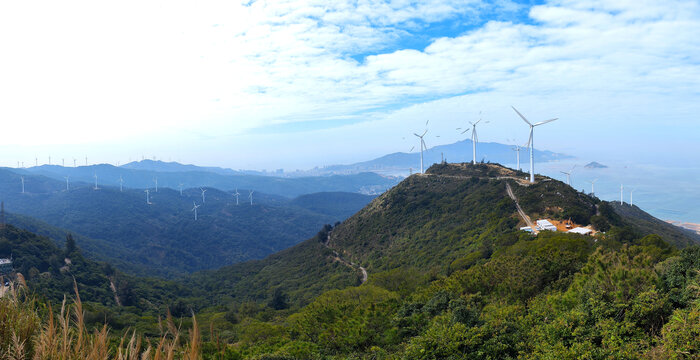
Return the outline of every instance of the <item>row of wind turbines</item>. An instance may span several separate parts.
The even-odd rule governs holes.
[[[205,203],[205,194],[208,189],[202,188],[200,187],[202,203],[198,205],[194,200],[192,210],[194,213],[194,220],[196,221],[198,217],[197,209]],[[151,198],[151,189],[145,189],[146,201],[146,205],[152,205]],[[20,175],[21,187],[21,193],[25,195],[25,177]],[[98,185],[98,177],[96,173],[93,176],[95,180],[93,190],[98,190],[102,189]],[[232,195],[236,198],[236,204],[238,207],[240,194],[237,188]],[[248,198],[251,206],[253,205],[253,198],[254,190],[249,190]],[[120,188],[119,186],[120,192],[123,192],[124,179],[121,175],[119,179]],[[65,176],[66,184],[66,191],[70,191],[70,187],[69,176]],[[156,176],[154,179],[155,188],[155,192],[158,192],[158,180]],[[179,183],[179,190],[180,196],[183,196],[183,184]]]
[[[531,122],[514,107],[511,106],[518,116],[530,127],[529,138],[527,144],[523,147],[528,148],[530,155],[530,167],[529,171],[530,175],[529,179],[530,183],[534,183],[535,179],[534,174],[534,128],[557,120],[559,118],[555,118],[534,123]],[[468,128],[461,132],[462,135],[471,130],[471,136],[473,155],[472,164],[476,164],[476,147],[478,142],[477,125],[482,121],[481,117],[475,122],[468,121],[472,128]],[[427,127],[429,120],[426,123],[426,128],[422,134],[414,133],[414,135],[420,139],[420,173],[423,174],[424,170],[423,151],[427,151],[427,147],[425,143],[424,138],[428,131]],[[516,151],[517,161],[517,167],[520,171],[520,146],[516,145],[516,147],[512,150]],[[463,130],[459,126],[456,130]],[[485,121],[484,124],[489,123],[489,121]],[[410,150],[413,151],[414,147]]]

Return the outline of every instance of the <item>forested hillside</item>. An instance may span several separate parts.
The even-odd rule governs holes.
[[[179,191],[167,188],[151,189],[148,196],[150,204],[146,203],[146,194],[143,190],[123,189],[107,187],[96,190],[85,184],[75,184],[66,192],[65,185],[44,177],[25,177],[25,194],[14,188],[20,180],[19,175],[0,171],[0,186],[7,211],[31,216],[58,228],[69,229],[84,236],[78,238],[86,250],[128,272],[139,274],[174,276],[204,269],[210,269],[252,259],[258,259],[291,246],[314,235],[323,224],[339,221],[353,214],[371,200],[369,196],[350,193],[333,193],[312,195],[297,201],[278,196],[254,192],[252,206],[246,190],[239,189],[238,205],[234,194],[211,188],[206,188],[204,204],[201,189],[185,189],[181,195]],[[197,210],[198,220],[194,221],[193,203],[201,205]],[[340,195],[342,202],[335,201]],[[29,223],[27,219],[17,219]],[[32,226],[38,230],[37,223]]]
[[[669,358],[692,359],[700,357],[700,248],[692,237],[684,237],[672,227],[647,226],[610,204],[576,191],[563,183],[540,176],[534,185],[523,180],[524,174],[490,164],[447,164],[432,167],[426,175],[414,175],[372,202],[361,211],[339,224],[327,225],[308,241],[263,259],[195,274],[175,283],[141,278],[131,288],[140,316],[131,316],[127,308],[102,309],[111,326],[119,327],[129,317],[146,336],[159,336],[154,314],[162,311],[158,304],[166,304],[178,318],[195,312],[204,342],[197,348],[203,358],[249,359],[452,359]],[[518,230],[524,223],[506,189],[507,183],[524,212],[535,218],[570,219],[601,231],[594,236],[544,231],[534,234]],[[366,282],[361,281],[364,268],[370,275]]]

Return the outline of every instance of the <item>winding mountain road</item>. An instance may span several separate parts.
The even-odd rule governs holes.
[[[522,209],[515,195],[512,190],[510,184],[506,182],[506,190],[509,197],[515,202],[516,206],[518,212],[521,217],[532,230],[534,234],[538,234],[538,231],[536,227],[533,223],[530,218]]]
[[[339,262],[349,267],[354,270],[358,270],[362,273],[361,281],[360,285],[365,283],[368,278],[368,274],[365,268],[355,263],[350,262],[342,258],[338,252],[334,249],[329,246],[330,239],[331,233],[329,232],[326,239],[323,243],[328,249],[332,250],[335,257],[334,259]]]

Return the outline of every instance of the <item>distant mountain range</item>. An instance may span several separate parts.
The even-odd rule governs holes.
[[[70,181],[94,184],[96,175],[98,186],[120,187],[120,177],[125,188],[138,189],[154,189],[158,180],[158,187],[171,189],[209,187],[225,190],[252,189],[259,192],[292,198],[300,195],[321,192],[349,192],[369,194],[378,194],[395,185],[399,179],[366,172],[347,175],[330,175],[289,178],[246,174],[227,169],[208,168],[149,160],[145,160],[137,163],[132,163],[119,167],[107,164],[73,167],[64,167],[56,165],[45,165],[23,169],[5,168],[18,174],[27,174],[40,175],[63,182],[67,176]]]
[[[0,193],[7,211],[36,218],[53,226],[74,231],[83,236],[77,238],[79,245],[103,260],[110,261],[128,272],[169,276],[218,267],[242,261],[259,258],[291,246],[314,235],[322,225],[343,220],[367,204],[374,197],[355,193],[322,193],[294,199],[257,192],[253,193],[253,206],[249,200],[248,189],[240,189],[239,206],[232,193],[206,187],[204,204],[200,189],[185,189],[181,196],[179,191],[167,188],[150,191],[150,205],[146,203],[146,195],[143,190],[125,189],[122,193],[117,187],[103,187],[95,191],[89,183],[72,183],[68,192],[65,182],[42,176],[25,175],[25,194],[21,193],[21,175],[5,170],[0,170]],[[199,219],[195,222],[192,210],[194,201],[201,206],[198,210]]]
[[[349,173],[371,171],[383,173],[403,172],[407,173],[411,167],[415,173],[420,170],[420,152],[416,150],[409,153],[399,152],[386,155],[372,160],[346,165],[333,165],[325,167],[320,171],[336,173]],[[424,169],[435,163],[440,163],[443,159],[447,162],[457,163],[462,162],[471,162],[473,158],[472,140],[464,140],[455,143],[433,147],[424,152]],[[478,142],[476,161],[492,162],[493,163],[512,164],[516,163],[516,155],[515,146],[489,142]],[[572,158],[568,155],[535,149],[534,156],[536,161],[551,161]],[[520,154],[521,166],[524,167],[529,158],[527,148],[520,148]]]

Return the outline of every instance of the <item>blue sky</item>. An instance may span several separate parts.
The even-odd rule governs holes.
[[[237,168],[307,168],[319,165],[360,161],[398,151],[407,151],[414,145],[410,133],[423,130],[426,119],[431,119],[427,141],[431,146],[463,139],[455,129],[481,115],[490,122],[478,130],[481,141],[527,140],[527,127],[509,107],[514,105],[533,121],[559,117],[557,122],[538,128],[535,146],[591,159],[661,164],[695,161],[700,150],[700,3],[693,0],[650,1],[646,0],[581,1],[379,0],[347,1],[280,0],[233,2],[124,1],[108,4],[91,1],[7,2],[0,4],[0,115],[4,125],[0,165],[15,166],[17,161],[46,163],[49,159],[89,158],[95,162],[121,163],[146,157]]]

